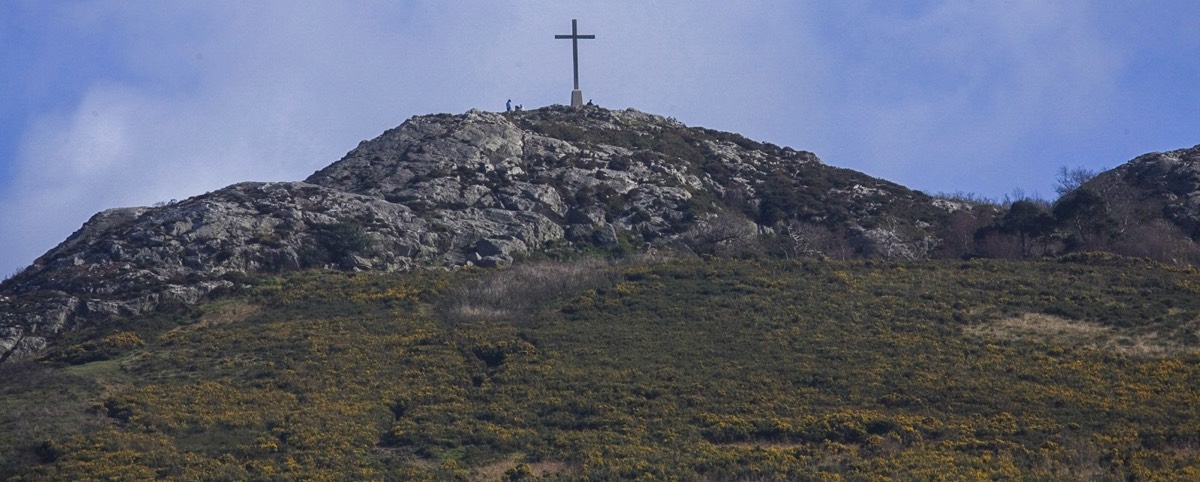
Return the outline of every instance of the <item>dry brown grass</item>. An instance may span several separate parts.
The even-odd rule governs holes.
[[[443,303],[443,311],[449,319],[457,321],[509,320],[531,313],[549,301],[585,291],[612,285],[618,276],[612,268],[612,262],[598,259],[584,259],[566,262],[552,261],[542,261],[516,264],[487,274],[475,282],[465,284],[449,293]]]
[[[261,312],[261,306],[239,301],[231,301],[211,305],[205,312],[197,323],[191,325],[197,328],[201,328],[238,322],[243,321]]]
[[[506,472],[520,465],[521,454],[516,454],[506,459],[475,469],[472,473],[471,480],[479,482],[492,482],[503,480]],[[534,477],[541,477],[545,475],[559,474],[567,470],[569,466],[563,462],[551,461],[526,463]]]
[[[1090,339],[1107,336],[1112,330],[1099,324],[1070,320],[1057,316],[1038,313],[1026,313],[1018,316],[999,320],[985,324],[972,326],[967,329],[969,333],[1006,339],[1026,339],[1033,338],[1044,339],[1048,338],[1057,341],[1070,341],[1084,339]]]
[[[1186,353],[1197,352],[1197,348],[1162,339],[1156,333],[1146,333],[1140,334],[1128,333],[1095,323],[1079,320],[1072,320],[1052,315],[1037,313],[1026,313],[1021,315],[972,326],[966,329],[966,333],[984,338],[1020,341],[1038,341],[1075,346],[1086,346],[1112,350],[1132,356],[1147,357],[1160,357]]]
[[[748,450],[758,449],[759,450],[791,450],[804,447],[806,444],[798,442],[785,442],[739,441],[719,444],[715,444],[722,447],[727,447]]]

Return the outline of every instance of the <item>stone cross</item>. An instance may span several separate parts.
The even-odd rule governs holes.
[[[555,35],[555,39],[571,39],[573,51],[574,83],[574,88],[572,95],[571,103],[572,107],[582,107],[583,103],[582,98],[582,94],[579,88],[578,50],[578,39],[595,39],[595,35],[579,35],[577,31],[577,20],[572,18],[572,33],[569,35]]]

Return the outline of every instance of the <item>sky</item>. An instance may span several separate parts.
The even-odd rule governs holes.
[[[876,0],[802,1],[650,0],[577,1],[567,0],[352,1],[228,0],[0,0],[0,277],[13,274],[69,236],[94,214],[108,208],[148,205],[202,194],[240,181],[298,181],[414,115],[503,109],[507,98],[528,108],[569,103],[572,84],[570,42],[553,36],[570,33],[571,18],[595,40],[580,40],[580,82],[584,97],[608,109],[632,108],[817,154],[828,165],[862,171],[930,194],[962,192],[996,199],[1021,194],[1053,200],[1058,168],[1109,169],[1145,153],[1200,145],[1200,3],[1193,0]]]

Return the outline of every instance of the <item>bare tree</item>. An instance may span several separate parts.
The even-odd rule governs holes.
[[[1005,232],[999,229],[991,228],[993,229],[985,229],[978,232],[975,241],[976,251],[979,255],[990,258],[1011,259],[1019,259],[1023,257],[1020,243],[1016,235]]]
[[[1065,166],[1061,166],[1057,172],[1055,191],[1061,197],[1077,189],[1098,175],[1097,171],[1081,167],[1069,168]]]
[[[994,205],[977,205],[970,209],[960,209],[951,213],[943,225],[939,236],[941,240],[938,246],[938,256],[946,258],[957,258],[977,253],[977,234],[982,229],[994,223],[999,211]]]
[[[897,259],[912,260],[928,258],[936,244],[936,239],[919,229],[905,224],[895,218],[889,217],[881,222],[880,226],[865,230],[862,237],[866,242],[867,252],[889,259]]]
[[[787,258],[793,258],[819,256],[839,257],[840,253],[836,253],[839,243],[838,237],[832,230],[827,227],[817,224],[795,220],[787,220],[776,223],[775,249]]]
[[[733,210],[722,210],[697,223],[680,238],[684,246],[696,254],[725,255],[733,255],[744,254],[754,250],[758,233],[757,225],[741,213]]]
[[[1164,219],[1153,219],[1148,222],[1131,226],[1113,246],[1115,252],[1122,255],[1150,258],[1164,263],[1179,264],[1194,264],[1200,261],[1200,248],[1184,232],[1181,228]]]

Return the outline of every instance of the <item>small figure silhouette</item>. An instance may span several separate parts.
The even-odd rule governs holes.
[[[589,106],[595,106],[591,99],[589,99],[586,105]]]
[[[511,113],[512,109],[511,99],[508,99],[506,103],[506,111]]]

